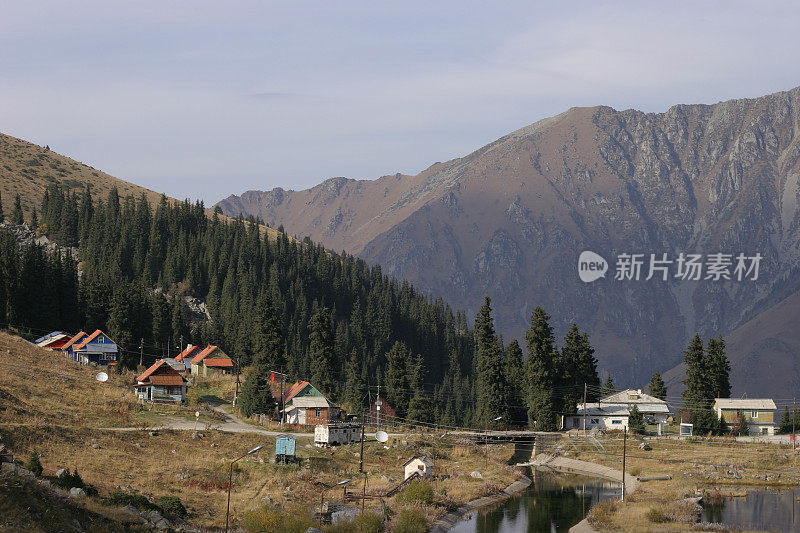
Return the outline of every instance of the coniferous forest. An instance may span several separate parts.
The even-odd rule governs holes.
[[[377,384],[402,419],[451,425],[524,426],[530,418],[538,429],[554,429],[560,414],[572,412],[585,384],[599,386],[596,363],[587,335],[573,325],[560,352],[557,348],[548,316],[542,308],[535,309],[526,339],[527,361],[517,340],[505,346],[494,328],[488,297],[470,329],[465,314],[421,293],[406,282],[388,278],[380,269],[350,255],[331,252],[307,239],[298,242],[281,231],[269,239],[258,220],[228,219],[215,212],[210,218],[202,204],[162,200],[154,207],[144,198],[120,197],[115,189],[104,199],[93,199],[91,191],[71,192],[52,185],[30,223],[61,247],[54,252],[34,243],[20,246],[9,232],[0,232],[0,323],[37,336],[48,331],[106,330],[122,348],[121,367],[135,368],[143,351],[145,365],[162,356],[173,355],[186,343],[218,345],[243,367],[252,367],[243,387],[242,407],[251,412],[266,412],[273,406],[264,393],[268,372],[283,370],[290,380],[306,379],[351,411],[359,411]],[[189,309],[187,297],[205,301],[210,321]]]

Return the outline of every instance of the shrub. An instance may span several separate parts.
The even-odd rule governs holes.
[[[416,509],[405,509],[400,512],[397,522],[393,531],[395,533],[427,533],[428,527],[424,513],[420,510]]]
[[[104,503],[113,506],[125,506],[130,505],[142,511],[148,511],[155,510],[161,512],[161,508],[148,500],[145,496],[138,494],[132,494],[124,492],[114,492],[104,499]]]
[[[618,500],[604,500],[593,507],[587,515],[587,521],[594,529],[608,529],[611,527],[612,517],[617,510],[618,504]]]
[[[28,462],[26,463],[25,468],[33,473],[38,477],[42,476],[43,471],[43,467],[40,461],[38,453],[36,451],[32,451],[29,458]]]
[[[310,527],[316,527],[320,525],[315,523],[306,509],[299,508],[289,509],[279,509],[261,508],[247,514],[242,521],[241,526],[247,531],[251,533],[289,533],[304,532]]]
[[[357,516],[354,521],[354,522],[359,528],[360,533],[383,533],[385,530],[385,526],[383,516],[373,511],[365,511]]]
[[[422,481],[415,481],[408,486],[400,495],[399,500],[410,503],[421,503],[427,505],[433,504],[434,500],[434,495],[432,487],[429,483]]]
[[[67,469],[67,473],[62,479],[56,479],[54,484],[59,487],[68,490],[72,488],[82,488],[88,496],[95,496],[98,494],[98,490],[93,486],[85,483],[82,479],[77,469],[74,469],[71,473]]]
[[[647,511],[645,516],[650,522],[657,523],[664,523],[669,521],[669,520],[662,510],[657,508],[652,508]]]
[[[187,511],[179,497],[173,496],[163,496],[159,498],[159,504],[165,513],[176,517],[183,518],[187,516]]]

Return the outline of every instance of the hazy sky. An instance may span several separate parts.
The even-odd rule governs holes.
[[[332,176],[373,178],[397,172],[417,173],[435,162],[462,156],[513,130],[571,107],[601,104],[659,112],[676,103],[711,103],[730,98],[756,96],[800,86],[799,5],[795,2],[467,2],[423,2],[127,1],[37,2],[0,0],[0,131],[41,144],[120,177],[179,198],[200,198],[209,203],[249,189],[306,188]]]

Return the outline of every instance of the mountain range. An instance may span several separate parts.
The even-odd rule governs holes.
[[[604,107],[574,108],[513,132],[461,158],[435,164],[417,175],[389,174],[374,180],[331,178],[308,190],[248,191],[217,203],[228,216],[257,215],[272,226],[283,225],[288,232],[381,265],[385,274],[403,278],[475,316],[485,294],[492,297],[498,329],[507,340],[523,337],[533,307],[545,307],[559,336],[574,322],[589,332],[602,369],[612,374],[618,385],[643,385],[655,369],[667,374],[670,397],[680,390],[682,351],[696,331],[705,337],[722,335],[727,339],[735,395],[792,397],[800,383],[798,363],[800,298],[800,88],[756,98],[732,100],[711,105],[677,105],[660,114]],[[583,282],[578,275],[578,257],[585,250],[606,259],[608,272],[594,282]],[[640,279],[617,279],[617,267],[627,254],[643,254]],[[678,278],[681,254],[701,254],[701,280]],[[738,281],[735,269],[737,256],[760,257],[759,270]],[[726,270],[732,279],[705,279],[714,254],[733,263]],[[669,260],[666,281],[660,273],[647,280],[650,257]]]

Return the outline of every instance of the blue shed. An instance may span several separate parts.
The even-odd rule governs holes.
[[[295,461],[295,452],[296,446],[295,439],[293,436],[286,434],[281,434],[276,437],[275,458],[277,463],[286,463]]]

